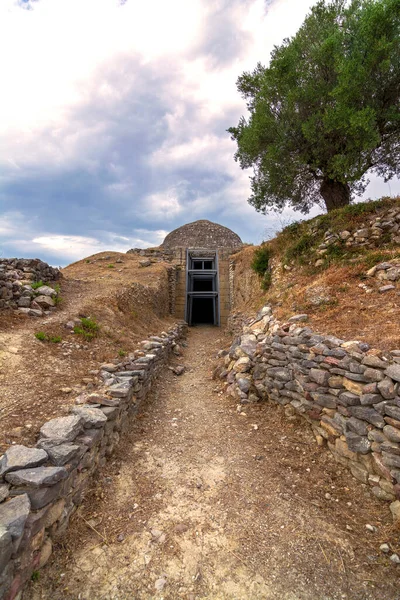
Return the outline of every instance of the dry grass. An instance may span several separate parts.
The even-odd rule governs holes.
[[[27,442],[34,442],[39,428],[48,419],[66,414],[77,395],[91,386],[95,388],[98,384],[96,372],[101,364],[118,358],[119,354],[133,351],[139,341],[168,328],[174,319],[168,315],[168,287],[167,264],[159,262],[145,268],[139,268],[139,261],[141,257],[112,252],[98,254],[73,264],[63,269],[63,278],[60,283],[62,300],[56,312],[49,317],[37,319],[27,317],[11,311],[4,311],[0,318],[0,383],[2,391],[0,399],[0,450],[22,438]],[[101,328],[93,340],[87,341],[80,335],[74,335],[64,325],[71,319],[84,316],[93,318]],[[49,337],[62,337],[62,343],[42,342],[36,339],[34,334],[41,330]],[[71,388],[71,393],[63,392],[63,388]]]
[[[266,292],[262,291],[259,278],[250,268],[255,247],[247,247],[235,255],[235,289],[234,308],[239,311],[252,312],[268,302],[273,307],[277,317],[284,320],[297,313],[309,313],[311,326],[317,331],[336,335],[344,339],[355,339],[365,341],[372,346],[387,350],[400,348],[400,332],[398,325],[400,318],[400,284],[393,290],[384,294],[378,293],[378,288],[384,284],[374,279],[366,279],[366,271],[374,264],[400,256],[400,247],[392,245],[373,249],[350,250],[346,255],[331,261],[319,269],[314,266],[315,258],[313,251],[321,240],[316,236],[311,250],[304,251],[303,259],[291,265],[291,270],[286,270],[283,264],[287,264],[288,244],[298,243],[300,233],[295,231],[296,227],[289,227],[268,243],[274,255],[273,266],[272,287]],[[331,230],[353,229],[370,217],[372,213],[352,215],[347,223],[343,222],[343,215],[318,217],[301,225],[301,232],[317,219],[330,219]],[[400,205],[399,198],[385,201],[385,205]],[[367,294],[360,285],[365,284],[373,291]],[[374,213],[379,205],[372,203]],[[320,297],[321,301],[315,301],[316,296]]]

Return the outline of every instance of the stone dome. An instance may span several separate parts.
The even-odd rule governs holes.
[[[239,236],[231,230],[225,227],[207,220],[199,220],[194,222],[186,224],[174,230],[165,237],[162,246],[167,249],[182,248],[203,248],[207,249],[228,248],[237,248],[241,246],[242,242]]]

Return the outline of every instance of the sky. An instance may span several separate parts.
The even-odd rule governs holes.
[[[233,158],[236,147],[226,130],[245,113],[245,105],[235,86],[241,72],[253,70],[258,61],[267,65],[273,46],[294,35],[316,0],[145,0],[0,0],[0,257],[37,257],[54,265],[64,265],[97,252],[159,245],[167,233],[185,223],[207,218],[233,229],[245,242],[257,244],[302,215],[286,209],[283,214],[260,215],[248,204],[250,171],[242,171]],[[384,183],[373,175],[363,198],[400,194],[400,180]]]

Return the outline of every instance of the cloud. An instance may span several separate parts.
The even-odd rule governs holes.
[[[245,70],[252,70],[258,61],[266,63],[274,44],[295,33],[314,0],[190,0],[149,0],[145,2],[110,0],[41,0],[31,1],[4,0],[0,1],[0,53],[9,59],[0,62],[0,202],[3,213],[0,223],[0,241],[3,254],[32,255],[62,264],[104,249],[115,250],[160,243],[167,232],[184,223],[205,217],[235,229],[245,241],[258,242],[270,231],[280,227],[280,217],[259,215],[246,202],[249,195],[249,173],[243,172],[233,160],[235,146],[226,130],[244,113],[244,104],[236,89],[236,78]],[[371,189],[378,194],[382,184],[374,178]],[[390,189],[394,194],[400,187],[393,181]],[[284,218],[299,218],[290,212]]]

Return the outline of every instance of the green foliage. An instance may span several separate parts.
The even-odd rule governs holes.
[[[121,348],[118,352],[118,355],[121,357],[125,357],[127,354],[127,352],[122,349]]]
[[[400,0],[320,0],[312,9],[296,35],[274,48],[268,69],[259,63],[252,73],[243,73],[238,79],[238,88],[246,101],[250,116],[247,122],[243,116],[237,126],[228,130],[239,146],[235,157],[243,169],[253,167],[251,204],[259,211],[280,210],[288,205],[307,214],[313,204],[321,204],[323,198],[328,211],[349,203],[351,195],[361,193],[367,185],[366,174],[370,169],[387,180],[400,172],[400,34]]]
[[[107,268],[113,268],[116,266],[113,264],[109,264],[108,263]]]
[[[264,244],[254,250],[252,263],[251,264],[251,268],[258,274],[261,279],[261,287],[264,291],[268,290],[271,284],[271,274],[269,266],[269,262],[271,258],[272,253],[270,247]]]
[[[94,319],[88,318],[81,318],[81,325],[76,325],[73,330],[75,334],[81,335],[88,341],[92,340],[97,335],[99,330],[99,326]]]
[[[39,280],[41,281],[31,283],[31,287],[35,290],[44,285],[45,285],[43,281]]]
[[[63,300],[62,296],[58,295],[57,296],[53,298],[54,304],[57,306],[61,304]]]
[[[37,340],[38,339],[40,341],[46,341],[47,339],[47,335],[42,331],[40,331],[34,334]]]
[[[58,283],[53,286],[53,287],[57,294],[59,294],[61,290],[61,287],[59,283]]]
[[[304,260],[305,255],[309,256],[310,252],[315,245],[315,236],[309,233],[304,233],[290,245],[287,248],[284,257],[285,262],[289,262],[293,260],[301,263],[305,261]]]
[[[34,570],[31,575],[31,580],[32,582],[36,582],[39,581],[40,577],[40,572],[38,570]]]
[[[263,276],[261,282],[261,287],[263,291],[267,291],[270,287],[272,283],[272,276],[270,271],[266,271]]]
[[[271,258],[271,252],[270,248],[266,245],[262,245],[254,250],[253,259],[251,265],[251,267],[258,275],[263,276],[269,267],[269,262]]]
[[[59,343],[63,340],[61,336],[50,336],[45,333],[46,332],[40,331],[34,334],[37,339],[41,341],[44,341],[54,343]]]

